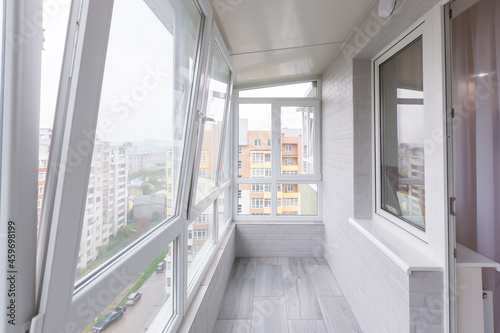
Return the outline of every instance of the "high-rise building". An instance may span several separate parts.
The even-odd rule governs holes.
[[[265,131],[247,130],[246,133],[247,139],[239,143],[248,143],[239,146],[239,154],[238,177],[243,178],[270,178],[272,174],[272,148],[271,131]],[[239,201],[238,212],[243,215],[271,215],[271,183],[264,183],[254,184],[240,184],[238,190],[238,195]],[[301,153],[303,149],[302,130],[283,129],[281,139],[281,152],[280,150],[281,170],[282,174],[301,174],[303,171],[303,156]],[[277,214],[282,215],[295,215],[300,214],[299,195],[300,197],[300,184],[281,184],[277,186]]]
[[[107,143],[96,138],[88,186],[86,207],[84,218],[78,261],[78,269],[84,268],[90,262],[96,259],[99,253],[99,248],[109,243],[110,237],[116,235],[118,229],[127,223],[127,151],[125,147],[112,147]]]

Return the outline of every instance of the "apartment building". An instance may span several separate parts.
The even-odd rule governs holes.
[[[108,143],[98,140],[95,144],[90,175],[89,179],[82,235],[80,244],[77,270],[83,269],[91,262],[97,259],[100,249],[109,244],[110,238],[116,235],[119,229],[127,224],[127,206],[128,202],[127,185],[127,151],[125,147],[112,147]]]

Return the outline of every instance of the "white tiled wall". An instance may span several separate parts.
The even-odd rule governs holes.
[[[442,311],[443,273],[418,272],[409,276],[372,243],[348,223],[348,217],[367,218],[372,217],[372,143],[371,58],[417,19],[431,8],[438,1],[398,1],[398,6],[391,20],[389,30],[386,22],[376,14],[376,9],[372,9],[358,26],[323,76],[322,146],[323,202],[323,219],[325,230],[325,256],[351,308],[364,332],[443,332]]]
[[[235,256],[235,237],[234,226],[231,226],[226,235],[227,239],[223,239],[220,246],[217,251],[209,270],[204,278],[194,299],[178,332],[201,333],[212,332],[214,328],[231,271]]]
[[[236,257],[324,257],[324,228],[323,223],[307,223],[303,224],[299,223],[284,224],[256,223],[244,223],[240,222],[236,224]]]

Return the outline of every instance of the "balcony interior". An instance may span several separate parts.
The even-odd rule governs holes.
[[[17,279],[0,281],[0,295],[18,307],[6,308],[18,324],[0,320],[0,333],[234,333],[500,333],[500,178],[500,96],[498,67],[500,63],[500,0],[60,0],[1,0],[0,63],[0,239],[7,239],[10,269],[0,259],[0,267]],[[26,17],[38,17],[43,1],[44,23],[38,30],[25,25]],[[25,209],[31,201],[37,208]]]

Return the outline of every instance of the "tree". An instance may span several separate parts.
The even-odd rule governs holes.
[[[149,230],[151,222],[147,218],[143,217],[142,217],[138,219],[136,223],[136,230],[141,234],[145,233],[148,229]]]
[[[154,211],[152,214],[151,218],[151,222],[155,223],[160,222],[163,218],[162,213],[158,211]]]

